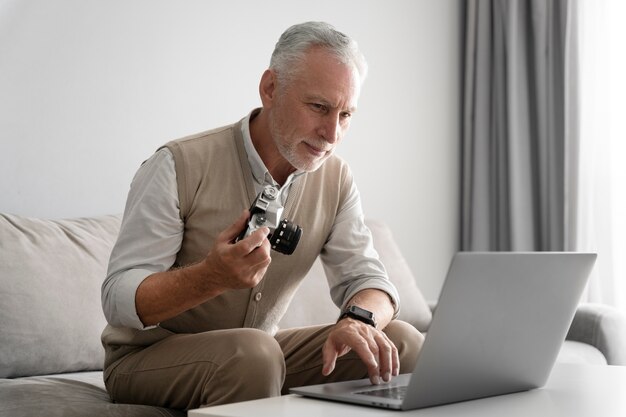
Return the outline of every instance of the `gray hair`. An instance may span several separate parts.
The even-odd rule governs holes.
[[[279,80],[290,81],[300,68],[300,64],[310,48],[318,46],[328,49],[333,54],[343,63],[347,65],[353,65],[358,72],[362,83],[367,75],[367,64],[365,58],[358,48],[357,41],[338,31],[330,24],[323,22],[307,22],[291,26],[281,36],[275,46],[270,62],[270,69],[275,71]]]

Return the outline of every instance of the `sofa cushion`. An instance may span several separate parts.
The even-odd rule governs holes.
[[[104,389],[102,372],[83,372],[78,374],[67,374],[10,379],[0,379],[0,416],[23,417],[45,416],[50,417],[82,417],[86,416],[109,417],[131,416],[136,417],[182,417],[187,414],[183,411],[174,410],[144,405],[114,404]]]
[[[374,240],[374,245],[380,256],[381,260],[385,266],[389,277],[396,287],[400,295],[401,301],[401,308],[399,318],[413,325],[419,330],[423,332],[427,330],[432,318],[432,312],[418,286],[416,277],[413,274],[407,262],[394,239],[391,231],[385,223],[381,221],[371,219],[366,222],[372,233]]]
[[[374,246],[377,251],[390,279],[397,288],[401,298],[401,308],[399,318],[413,325],[420,331],[425,331],[430,323],[432,316],[431,311],[417,285],[416,280],[400,250],[394,240],[391,232],[384,222],[367,218],[366,223],[372,233]],[[318,258],[301,284],[280,324],[280,328],[287,328],[318,324],[333,323],[338,319],[339,311],[330,298],[329,289],[321,262]]]
[[[557,358],[557,362],[562,363],[574,363],[594,365],[606,365],[607,361],[600,350],[589,344],[576,341],[566,340],[563,344]]]
[[[0,214],[0,339],[0,377],[14,377],[102,369],[103,351],[100,341],[100,334],[105,325],[105,321],[100,302],[100,286],[106,274],[106,267],[111,250],[119,230],[120,216],[111,216],[66,220],[45,220]]]

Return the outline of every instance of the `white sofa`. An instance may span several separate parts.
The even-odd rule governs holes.
[[[115,404],[108,398],[102,379],[103,350],[100,341],[100,334],[105,324],[100,302],[100,285],[105,275],[109,254],[118,232],[121,216],[106,216],[55,221],[0,214],[0,417],[43,416],[184,416],[185,412],[148,406]],[[559,358],[563,361],[581,361],[595,363],[626,364],[626,319],[614,310],[603,306],[584,305],[580,307]],[[391,278],[398,287],[404,300],[401,317],[425,332],[431,319],[431,312],[389,230],[382,222],[369,221],[375,244]],[[316,263],[304,282],[281,324],[285,327],[336,321],[338,310],[330,301],[321,265]]]

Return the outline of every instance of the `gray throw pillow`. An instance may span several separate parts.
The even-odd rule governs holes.
[[[103,351],[100,341],[100,335],[105,323],[100,301],[100,286],[105,276],[110,252],[118,234],[121,217],[117,216],[63,220],[48,220],[22,217],[0,213],[0,377],[14,377],[102,369]]]

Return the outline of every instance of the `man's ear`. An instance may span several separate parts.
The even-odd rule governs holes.
[[[263,74],[259,86],[259,92],[262,103],[264,108],[271,108],[274,99],[276,88],[276,83],[277,81],[275,72],[271,69],[267,69]]]

